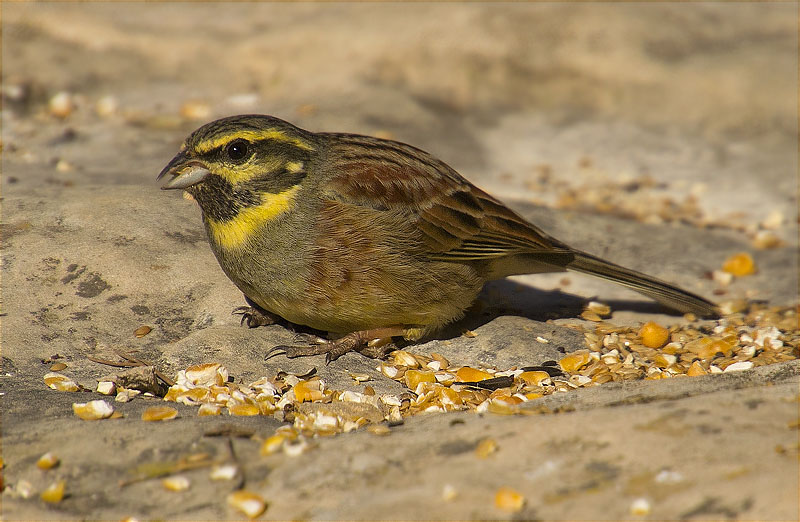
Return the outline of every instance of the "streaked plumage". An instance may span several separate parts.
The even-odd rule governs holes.
[[[592,274],[630,287],[677,310],[705,316],[718,314],[716,306],[703,298],[652,277],[619,266],[574,249],[549,236],[485,192],[480,190],[443,162],[418,149],[399,142],[350,134],[312,133],[270,116],[249,115],[226,118],[207,124],[190,135],[181,151],[158,176],[172,176],[164,188],[183,188],[194,196],[201,208],[211,247],[229,278],[260,308],[295,323],[339,334],[386,329],[379,333],[417,338],[461,317],[486,281],[516,274],[573,270]]]

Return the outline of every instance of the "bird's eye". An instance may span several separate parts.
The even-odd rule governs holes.
[[[226,150],[227,157],[232,161],[238,163],[243,161],[250,156],[249,146],[249,142],[243,139],[236,139],[227,145]]]

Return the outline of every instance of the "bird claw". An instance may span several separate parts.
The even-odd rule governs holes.
[[[353,332],[335,340],[326,340],[315,337],[306,346],[290,345],[282,345],[276,346],[269,350],[265,357],[268,358],[281,352],[288,358],[325,354],[325,364],[329,364],[348,352],[354,351],[371,358],[382,358],[386,352],[394,348],[390,337],[396,333],[392,330],[388,332],[384,330],[379,331],[371,330],[372,331]],[[367,342],[372,339],[379,339],[384,342]]]
[[[232,315],[241,315],[240,326],[245,324],[250,328],[255,328],[259,326],[264,326],[274,324],[277,320],[275,316],[259,309],[253,306],[241,306],[236,308],[232,311]]]
[[[287,355],[287,357],[292,358],[288,354],[288,350],[289,346],[283,345],[277,345],[267,351],[264,357],[264,360],[267,360],[276,355],[287,354]]]

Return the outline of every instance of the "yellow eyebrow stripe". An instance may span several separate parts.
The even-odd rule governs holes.
[[[295,198],[301,186],[297,185],[277,194],[262,194],[262,201],[260,205],[248,207],[241,210],[236,216],[229,220],[221,221],[207,218],[207,225],[210,238],[223,249],[236,249],[247,243],[260,227],[293,208],[295,204]]]
[[[195,147],[198,153],[203,154],[215,149],[219,147],[223,147],[234,140],[239,139],[244,139],[252,142],[262,140],[273,140],[288,143],[304,150],[313,150],[313,147],[308,143],[304,141],[277,130],[265,130],[261,131],[253,130],[243,130],[198,143]]]

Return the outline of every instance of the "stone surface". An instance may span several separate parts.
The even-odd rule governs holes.
[[[281,425],[274,417],[198,417],[196,408],[176,403],[177,420],[142,423],[141,411],[161,401],[141,396],[114,406],[123,418],[86,422],[73,415],[71,404],[105,397],[90,391],[62,393],[48,389],[41,378],[54,362],[88,391],[116,369],[86,359],[131,353],[169,375],[196,363],[221,362],[237,382],[247,383],[282,370],[303,376],[313,369],[332,388],[400,394],[403,386],[379,375],[376,361],[351,353],[326,366],[323,357],[263,359],[270,347],[306,339],[282,324],[247,330],[230,311],[244,303],[240,292],[224,277],[206,243],[196,205],[159,190],[154,178],[188,133],[207,119],[243,112],[271,113],[309,129],[388,135],[430,151],[553,235],[577,247],[719,299],[750,298],[784,306],[797,304],[797,30],[794,4],[516,4],[512,5],[244,4],[3,4],[2,223],[2,372],[0,376],[3,473],[3,519],[239,519],[225,504],[225,495],[242,485],[268,500],[267,518],[284,519],[601,519],[630,518],[633,501],[646,499],[653,518],[798,519],[798,362],[704,377],[605,385],[546,397],[531,404],[531,414],[508,417],[462,413],[414,417],[382,438],[365,431],[316,440],[303,455],[259,457],[260,442]],[[443,354],[455,365],[533,366],[585,347],[577,316],[590,298],[611,304],[614,323],[635,325],[653,319],[664,325],[685,321],[625,289],[575,273],[519,276],[488,284],[464,319],[408,351]],[[618,208],[562,208],[564,193],[586,196],[603,183],[618,187],[625,200],[645,206],[667,197],[682,205],[691,194],[709,228],[690,220],[641,223]],[[193,486],[179,494],[137,474],[204,453],[204,467],[185,471]],[[752,253],[759,271],[722,288],[705,275],[740,250]],[[522,512],[513,515],[494,508],[494,493],[510,485],[527,498]],[[785,244],[769,251],[752,248],[753,231],[778,213],[774,232]],[[58,478],[66,481],[66,498],[56,506],[42,503],[37,494]],[[232,481],[209,480],[210,464],[236,462],[242,472]],[[476,444],[491,436],[500,449],[485,460],[474,456]],[[34,464],[48,450],[60,457],[60,466],[45,473]],[[71,102],[56,116],[48,102],[61,91]],[[447,483],[458,493],[450,503],[441,498]],[[369,374],[373,380],[359,385],[349,373]],[[18,496],[24,480],[31,484],[32,498]],[[141,325],[153,330],[138,338]]]

